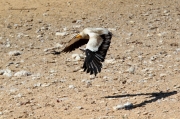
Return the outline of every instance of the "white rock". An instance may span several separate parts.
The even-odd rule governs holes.
[[[109,31],[116,31],[118,29],[114,28],[108,28]]]
[[[0,112],[0,115],[3,115],[3,112]]]
[[[90,75],[90,79],[93,79],[97,76],[94,75]]]
[[[73,28],[80,28],[82,26],[80,25],[73,25]]]
[[[108,77],[107,76],[103,76],[103,79],[108,79]]]
[[[76,20],[76,23],[82,23],[82,20]]]
[[[66,32],[56,32],[56,34],[54,35],[59,36],[65,36],[69,34]]]
[[[0,70],[0,75],[3,75],[4,74],[4,70]]]
[[[127,108],[132,108],[133,106],[133,104],[129,102],[128,102],[124,104],[124,107]]]
[[[79,54],[80,58],[83,59],[86,57],[84,54]]]
[[[20,93],[14,96],[16,98],[21,98],[22,97],[22,93],[21,95]]]
[[[6,47],[10,47],[11,46],[10,42],[7,42],[6,45]]]
[[[128,70],[129,73],[134,74],[135,70],[135,67],[133,66],[131,66]]]
[[[36,83],[38,84],[34,84],[34,87],[40,87],[41,85],[41,83]]]
[[[131,33],[127,33],[128,36],[132,36],[134,34],[130,32]]]
[[[86,86],[87,88],[91,86],[92,86],[92,82],[93,81],[84,79],[80,82],[83,82]]]
[[[38,35],[37,38],[39,38],[43,37],[43,35]]]
[[[149,34],[148,32],[147,37],[152,37],[153,35],[154,34]]]
[[[48,16],[50,14],[46,13],[43,13],[43,16]]]
[[[11,51],[7,54],[9,54],[9,56],[16,56],[21,55],[21,52],[19,51]]]
[[[133,106],[133,104],[129,102],[128,102],[123,105],[118,105],[113,107],[114,110],[118,110],[122,109],[126,108],[124,109],[132,108]]]
[[[115,59],[108,59],[110,60],[106,59],[105,62],[105,63],[109,64],[113,64],[116,63]]]
[[[74,61],[79,61],[81,58],[79,54],[72,54],[72,57]]]
[[[161,79],[162,77],[166,77],[167,74],[163,73],[160,74]]]
[[[18,89],[16,88],[11,88],[9,91],[12,93],[14,93],[18,91]]]
[[[64,46],[63,45],[59,43],[56,43],[55,46],[56,48],[60,48]]]
[[[11,77],[12,75],[12,71],[8,69],[3,69],[5,70],[0,70],[0,75],[5,75],[3,76]]]
[[[74,89],[76,87],[73,85],[69,85],[70,90],[71,89]]]
[[[64,26],[63,31],[67,31],[68,29],[69,28],[65,27]]]
[[[40,86],[42,87],[48,87],[52,84],[50,83],[45,83]]]
[[[180,52],[180,48],[177,48],[176,51],[179,52]]]
[[[23,70],[22,71],[16,72],[14,75],[14,76],[19,77],[23,76],[27,76],[31,75],[31,73],[27,71]]]
[[[91,86],[92,86],[92,81],[88,80],[86,82],[86,86],[87,88]]]
[[[25,35],[22,33],[18,33],[17,36],[17,38],[21,38]]]
[[[75,107],[80,110],[84,108],[81,106],[77,106],[79,107]]]
[[[135,24],[135,21],[131,21],[133,20],[129,21],[130,24]]]
[[[150,58],[151,61],[155,61],[157,58],[157,56],[155,55]]]
[[[114,106],[113,109],[115,110],[119,110],[125,108],[124,105],[116,105],[118,106]]]

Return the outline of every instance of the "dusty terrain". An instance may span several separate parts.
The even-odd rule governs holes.
[[[76,1],[72,0],[13,0],[0,0],[0,85],[0,119],[16,119],[20,118],[37,119],[180,119],[180,25],[180,0],[128,0],[80,0]],[[114,34],[112,40],[111,46],[106,56],[106,60],[103,64],[102,72],[95,77],[85,74],[81,69],[84,59],[76,60],[72,58],[72,54],[85,55],[78,49],[71,53],[56,55],[50,53],[52,48],[59,52],[74,35],[86,27],[103,27],[107,28]],[[134,105],[126,108],[119,108],[126,103],[130,103]]]

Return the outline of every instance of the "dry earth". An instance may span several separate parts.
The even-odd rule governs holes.
[[[38,119],[120,119],[180,119],[180,28],[180,0],[79,0],[78,1],[72,0],[1,0],[0,3],[0,90],[0,119],[15,119],[19,118]],[[56,55],[50,53],[53,48],[59,51],[64,47],[66,42],[70,40],[74,35],[86,27],[104,27],[109,29],[114,34],[110,48],[106,57],[106,61],[103,64],[102,72],[95,77],[85,74],[81,69],[84,54],[78,49],[71,53]],[[128,107],[123,108],[123,105],[128,103],[133,104]],[[77,59],[72,59],[72,54],[77,54]],[[81,59],[77,60],[80,54]]]

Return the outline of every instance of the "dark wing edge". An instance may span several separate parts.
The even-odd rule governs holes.
[[[86,56],[83,66],[83,68],[86,73],[94,74],[96,77],[97,73],[100,73],[101,71],[102,65],[101,61],[103,60],[103,57],[98,55],[98,54],[95,53],[97,52],[93,52],[88,49],[87,48],[85,54],[86,52]]]
[[[102,61],[103,63],[106,56],[108,50],[110,46],[112,35],[112,33],[110,32],[107,34],[100,35],[103,40],[103,41],[99,48],[97,52],[99,54],[103,57],[103,61]]]
[[[103,40],[103,41],[97,52],[93,52],[88,49],[86,49],[86,56],[83,66],[83,68],[86,73],[90,73],[90,75],[93,74],[96,76],[98,72],[99,73],[101,72],[102,64],[101,62],[104,62],[105,57],[109,48],[111,42],[112,34],[110,31],[108,34],[105,34],[101,35],[101,37]]]
[[[72,44],[70,40],[69,44],[60,52],[70,52],[76,49],[77,48],[81,47],[82,45],[87,44],[87,42],[90,40],[88,39],[79,39],[74,42],[72,41],[73,42]],[[72,40],[74,40],[73,38]]]

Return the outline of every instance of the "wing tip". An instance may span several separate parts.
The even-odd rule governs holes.
[[[97,58],[96,53],[97,52],[93,52],[88,49],[86,49],[86,56],[83,66],[84,72],[89,73],[90,73],[90,75],[94,74],[95,76],[99,73],[101,72],[102,65],[101,61],[103,60]]]

